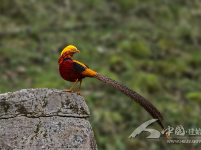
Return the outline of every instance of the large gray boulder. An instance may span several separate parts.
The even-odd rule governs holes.
[[[55,150],[96,150],[97,148],[92,129],[90,124],[87,119],[90,115],[89,110],[82,96],[75,94],[76,93],[62,92],[61,90],[51,89],[43,88],[45,89],[26,89],[11,93],[0,94],[0,150],[19,150],[23,149],[30,150],[40,150],[44,149]]]

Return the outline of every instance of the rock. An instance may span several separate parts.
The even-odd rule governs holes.
[[[0,94],[0,149],[3,150],[19,150],[23,149],[36,150],[48,149],[71,150],[96,150],[97,148],[94,136],[93,131],[90,124],[87,119],[90,115],[89,110],[84,100],[81,96],[74,93],[65,92],[59,91],[61,90],[42,88],[44,89],[26,89],[11,93]]]

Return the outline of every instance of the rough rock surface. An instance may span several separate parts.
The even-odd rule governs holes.
[[[92,129],[89,122],[86,118],[90,116],[89,110],[83,98],[79,95],[73,93],[63,92],[59,90],[53,89],[47,89],[26,89],[11,93],[0,94],[0,150],[19,150],[23,149],[36,150],[48,149],[67,150],[96,150],[97,148]]]

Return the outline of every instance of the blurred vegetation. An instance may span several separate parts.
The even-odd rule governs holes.
[[[69,44],[74,45],[82,52],[74,56],[74,59],[78,60],[88,65],[91,69],[114,79],[126,85],[142,95],[154,104],[161,112],[165,116],[164,125],[174,127],[181,124],[187,130],[191,128],[201,128],[201,113],[200,109],[201,99],[201,8],[201,0],[114,0],[107,1],[105,0],[87,0],[83,1],[63,0],[50,0],[46,1],[32,0],[15,0],[11,1],[5,0],[1,0],[0,11],[0,93],[11,91],[16,91],[25,88],[52,88],[63,89],[70,88],[72,83],[64,81],[59,75],[57,61],[63,48]],[[140,150],[147,149],[153,150],[158,149],[168,150],[174,148],[175,150],[186,149],[194,150],[199,148],[200,144],[180,144],[176,145],[166,144],[166,140],[156,141],[152,141],[144,139],[147,134],[129,141],[128,136],[140,125],[151,118],[149,114],[137,104],[118,91],[95,79],[90,78],[84,80],[82,87],[82,93],[91,111],[91,116],[89,119],[92,125],[96,138],[99,150],[131,150],[136,149]],[[156,123],[152,125],[155,129],[162,130]]]

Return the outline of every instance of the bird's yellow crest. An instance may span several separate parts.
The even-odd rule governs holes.
[[[63,54],[64,53],[68,51],[75,50],[76,50],[78,49],[74,46],[72,45],[68,45],[70,46],[65,47],[61,53],[61,57]]]

